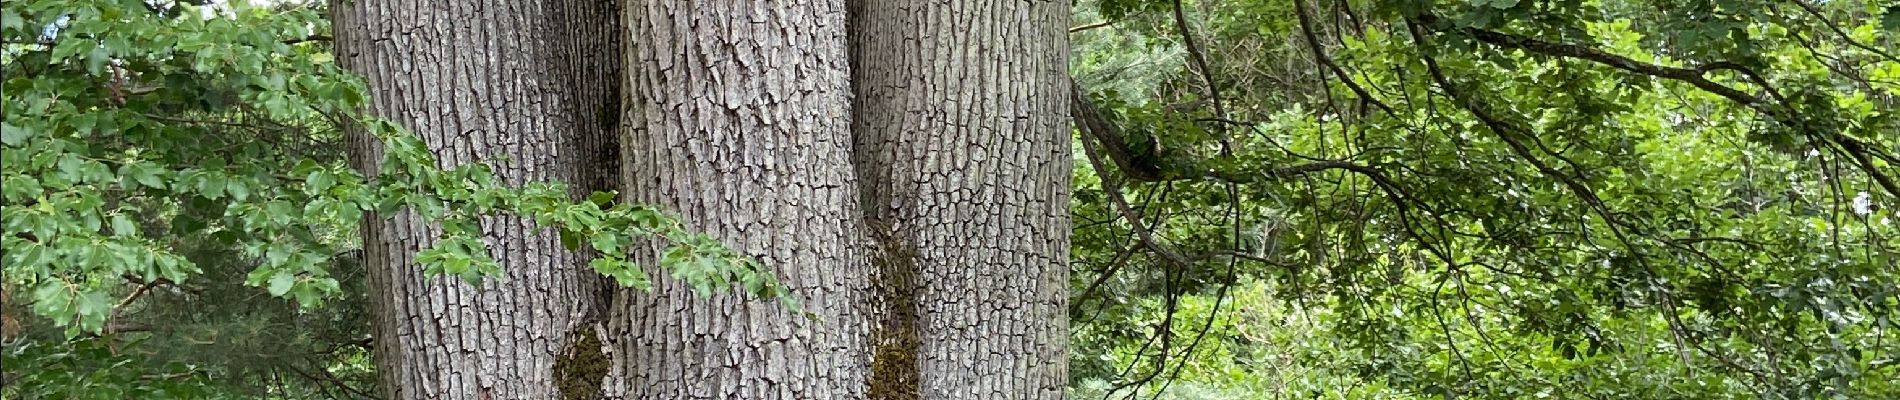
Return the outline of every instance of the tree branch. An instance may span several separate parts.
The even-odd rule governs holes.
[[[1305,41],[1320,64],[1332,72],[1349,89],[1364,100],[1390,115],[1397,115],[1392,108],[1375,98],[1365,89],[1352,80],[1352,76],[1348,74],[1327,55],[1312,28],[1304,0],[1293,0],[1302,35]]]
[[[292,45],[309,42],[329,42],[333,40],[332,37],[325,35],[313,35],[305,37],[286,39],[281,42]]]
[[[1104,117],[1098,107],[1093,103],[1079,83],[1072,79],[1071,102],[1070,110],[1072,121],[1085,140],[1098,144],[1111,162],[1130,180],[1141,182],[1160,182],[1180,180],[1203,179],[1243,184],[1292,177],[1334,169],[1353,171],[1372,178],[1375,182],[1395,188],[1394,182],[1377,169],[1345,161],[1324,160],[1272,169],[1258,174],[1242,174],[1220,171],[1204,171],[1197,175],[1183,175],[1171,173],[1163,166],[1138,156],[1128,145],[1122,130],[1113,122]],[[1234,121],[1222,119],[1210,119],[1218,122],[1229,123]]]
[[[1224,118],[1228,116],[1222,100],[1222,95],[1213,71],[1206,60],[1205,53],[1195,40],[1195,36],[1190,29],[1185,16],[1183,0],[1172,0],[1173,15],[1177,30],[1182,37],[1190,60],[1207,86],[1208,95],[1217,117]],[[1224,126],[1217,131],[1221,146],[1220,152],[1222,157],[1232,156],[1232,139]]]
[[[1873,157],[1890,158],[1858,139],[1834,132],[1820,133],[1803,124],[1784,98],[1758,74],[1738,64],[1730,62],[1714,62],[1691,68],[1670,67],[1643,62],[1588,46],[1553,42],[1471,27],[1454,29],[1481,42],[1507,48],[1516,49],[1544,56],[1580,59],[1643,75],[1683,82],[1756,110],[1784,125],[1823,137],[1828,141],[1836,144],[1853,159],[1858,166],[1889,194],[1900,198],[1900,185],[1873,163]],[[1761,86],[1778,100],[1779,104],[1708,79],[1704,74],[1718,70],[1730,70],[1740,73]],[[1436,15],[1422,14],[1415,19],[1423,26],[1435,26],[1441,21]]]
[[[1833,22],[1827,18],[1816,8],[1802,0],[1789,0],[1789,2],[1794,4],[1821,22],[1821,24],[1842,38],[1842,40],[1852,46],[1872,53],[1882,57],[1889,61],[1900,63],[1900,59],[1889,53],[1868,45],[1859,42]]]
[[[1082,134],[1085,140],[1092,139],[1103,146],[1109,157],[1125,175],[1134,180],[1148,182],[1164,180],[1159,165],[1138,162],[1134,153],[1125,143],[1125,136],[1117,125],[1107,119],[1089,98],[1079,82],[1071,77],[1071,103],[1070,112],[1074,125]]]
[[[1103,21],[1105,22],[1100,22],[1073,27],[1068,30],[1069,33],[1074,33],[1105,27],[1112,25],[1115,21]]]

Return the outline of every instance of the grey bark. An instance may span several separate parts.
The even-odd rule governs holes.
[[[616,290],[610,308],[600,306],[602,280],[583,267],[584,258],[559,250],[557,237],[511,217],[485,220],[491,246],[508,271],[508,281],[478,289],[445,279],[426,280],[409,259],[436,231],[407,213],[365,228],[378,322],[378,364],[388,398],[469,398],[1032,399],[1060,398],[1066,379],[1069,139],[1066,115],[1067,5],[1053,2],[976,1],[939,3],[854,0],[847,51],[845,0],[798,0],[780,3],[644,1],[625,5],[626,32],[617,32],[611,3],[509,4],[361,0],[335,6],[339,60],[369,78],[376,112],[420,132],[445,165],[484,161],[494,151],[510,157],[494,166],[511,183],[556,178],[604,190],[618,166],[625,199],[676,211],[692,229],[710,234],[767,264],[818,318],[812,321],[772,303],[724,293],[705,298],[660,273],[653,291]],[[351,152],[359,167],[374,171],[379,148],[358,134]],[[597,78],[614,73],[614,60],[624,61],[624,96]],[[655,266],[662,242],[632,253],[641,265]],[[599,128],[617,123],[624,146],[601,147],[614,139]],[[589,321],[610,311],[603,332]],[[624,59],[616,53],[615,38],[629,44]]]
[[[610,397],[632,399],[862,399],[868,358],[862,310],[870,275],[850,155],[849,94],[843,0],[794,0],[775,2],[714,0],[697,2],[639,1],[627,5],[628,39],[624,149],[628,201],[658,205],[683,217],[689,229],[709,234],[766,264],[819,318],[811,321],[775,303],[722,291],[705,298],[673,279],[656,279],[653,292],[625,290],[616,295],[610,339],[615,368],[606,390]],[[635,262],[652,267],[662,244],[634,252]]]
[[[1067,382],[1066,364],[1070,157],[1067,72],[1069,4],[1065,2],[1008,0],[930,1],[853,0],[850,16],[854,97],[855,160],[861,184],[863,211],[876,226],[886,226],[890,262],[880,264],[880,275],[896,287],[884,292],[875,319],[880,321],[873,381],[900,387],[872,387],[878,398],[969,399],[1060,399]]]
[[[575,192],[605,188],[598,159],[615,157],[593,150],[614,141],[612,114],[599,111],[617,109],[612,81],[618,60],[612,4],[587,0],[495,2],[476,0],[343,0],[332,4],[338,62],[365,77],[372,99],[371,112],[405,126],[423,138],[442,166],[487,162],[507,185],[552,180],[576,183]],[[433,242],[440,230],[408,211],[366,219],[364,240],[375,318],[375,356],[383,399],[506,399],[555,398],[561,394],[555,371],[565,347],[601,313],[610,293],[603,278],[585,268],[585,256],[564,250],[554,232],[536,228],[528,218],[498,217],[481,220],[491,254],[502,265],[506,275],[475,288],[452,277],[426,278],[412,256]],[[351,132],[351,158],[356,167],[370,174],[379,169],[380,142],[359,132]]]

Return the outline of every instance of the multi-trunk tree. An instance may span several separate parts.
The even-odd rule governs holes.
[[[23,0],[0,5],[0,298],[0,398],[287,398],[997,398],[1053,396],[1062,379],[1059,260],[1074,262],[1072,396],[1261,397],[1270,392],[1512,399],[1546,393],[1593,398],[1892,398],[1896,258],[1895,187],[1899,8],[1884,0],[1593,1],[1079,1],[1079,27],[1072,108],[1086,161],[1075,172],[1073,254],[1061,255],[1063,144],[1051,100],[1063,53],[1058,8],[999,2],[590,3],[338,2],[340,30],[304,2]],[[364,255],[373,263],[382,338],[369,341],[365,283]],[[385,396],[360,391],[376,375],[360,356],[381,345]],[[340,126],[354,129],[355,162],[373,181],[349,167]],[[797,305],[702,294],[730,288]],[[360,74],[380,93],[370,104]]]
[[[392,398],[713,398],[1060,399],[1066,378],[1069,151],[1066,4],[1054,2],[964,1],[920,4],[878,0],[816,0],[776,3],[725,0],[706,3],[644,2],[345,2],[334,7],[338,58],[368,79],[376,113],[415,130],[444,165],[488,162],[507,183],[562,180],[582,190],[620,190],[622,201],[659,206],[766,266],[781,279],[802,308],[726,294],[703,296],[686,280],[658,279],[651,290],[615,287],[586,269],[586,255],[563,250],[558,236],[518,218],[485,218],[486,243],[505,273],[477,287],[445,277],[429,278],[410,255],[428,246],[436,229],[413,214],[384,215],[364,228],[377,313],[377,353],[384,394]],[[631,259],[645,266],[669,262],[658,242],[631,250]],[[377,146],[366,138],[352,149],[359,168],[376,172]]]

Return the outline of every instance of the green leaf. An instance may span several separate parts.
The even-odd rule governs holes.
[[[448,257],[442,261],[442,269],[444,273],[459,276],[467,275],[471,270],[472,260],[467,256],[459,256]]]
[[[85,170],[84,161],[76,155],[68,153],[57,161],[58,176],[72,182],[84,182]]]
[[[139,184],[154,189],[165,189],[165,183],[158,175],[156,169],[148,163],[140,161],[134,161],[128,163],[121,167],[119,174],[131,178]]]
[[[612,203],[616,197],[613,193],[609,192],[596,191],[589,195],[587,200],[599,206],[605,207]]]
[[[282,296],[291,290],[296,281],[296,276],[285,271],[280,271],[272,276],[269,281],[268,291],[273,296]]]
[[[560,240],[564,248],[571,251],[578,250],[581,244],[581,235],[573,230],[567,229],[559,229],[559,234]]]
[[[241,202],[247,200],[251,193],[249,188],[241,181],[234,180],[227,182],[225,189],[228,194],[230,194],[233,200]]]
[[[0,12],[0,29],[13,30],[25,29],[25,19],[11,10],[7,10],[4,12]]]
[[[78,296],[75,302],[75,309],[80,321],[80,329],[90,331],[95,331],[103,327],[105,321],[111,314],[114,302],[107,292],[100,290],[89,290]]]
[[[65,282],[56,280],[42,284],[33,291],[33,307],[36,313],[53,319],[62,325],[71,320],[73,316],[72,299],[74,295]]]
[[[590,243],[594,249],[603,253],[616,254],[621,253],[621,244],[619,236],[613,234],[604,233],[596,235],[591,238]]]
[[[57,41],[55,45],[51,56],[49,60],[51,65],[56,65],[75,55],[76,55],[90,47],[92,47],[90,42],[85,40],[66,39]]]
[[[298,285],[290,293],[300,307],[307,309],[315,307],[321,304],[322,296],[318,289],[310,285]]]
[[[398,211],[406,204],[404,196],[391,196],[384,197],[377,202],[373,211],[379,214],[387,215]]]
[[[215,174],[203,174],[197,183],[196,187],[200,196],[214,200],[222,199],[225,195],[224,189],[225,185],[225,180],[221,175]]]
[[[647,290],[650,286],[644,273],[636,266],[623,259],[615,257],[599,257],[590,261],[589,265],[594,271],[613,278],[618,285],[641,290]]]
[[[1499,10],[1505,10],[1516,6],[1519,2],[1519,0],[1472,0],[1472,4],[1478,6],[1488,6],[1491,8]]]
[[[111,227],[115,236],[136,236],[138,233],[138,229],[131,219],[124,213],[119,213],[111,215]]]
[[[104,75],[104,65],[110,60],[110,53],[103,47],[94,46],[88,54],[87,61],[87,68],[90,73],[94,75]]]
[[[48,261],[46,247],[35,243],[27,242],[20,246],[24,248],[9,248],[7,253],[15,259],[15,268],[26,267],[37,267]]]
[[[33,131],[27,128],[0,121],[0,143],[9,146],[18,146],[26,142],[27,139],[33,136]]]
[[[266,211],[273,224],[280,225],[289,225],[293,223],[296,217],[297,209],[288,202],[281,200],[273,200],[266,204]]]
[[[773,293],[768,288],[765,281],[757,274],[750,271],[745,271],[740,274],[740,280],[744,289],[749,293],[757,295],[766,296]]]
[[[272,241],[274,242],[266,242],[264,251],[265,261],[268,265],[282,266],[288,263],[294,251],[288,244]]]

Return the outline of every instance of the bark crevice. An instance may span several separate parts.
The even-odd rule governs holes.
[[[612,366],[612,360],[608,358],[602,337],[604,333],[599,322],[579,326],[568,333],[565,347],[553,366],[554,379],[563,400],[590,400],[604,398],[603,383]]]
[[[916,400],[921,398],[920,388],[921,376],[918,360],[921,344],[916,275],[916,251],[901,235],[873,216],[866,216],[868,228],[875,241],[873,248],[878,252],[873,257],[874,276],[872,285],[878,296],[870,340],[874,345],[867,387],[868,398],[872,400]]]
[[[656,269],[653,291],[620,290],[612,308],[614,368],[605,382],[610,399],[862,399],[871,351],[862,305],[870,294],[871,264],[857,202],[860,198],[851,163],[849,89],[842,0],[793,0],[767,3],[727,0],[693,2],[625,2],[622,148],[624,201],[657,206],[679,217],[690,231],[704,233],[761,262],[818,318],[811,320],[779,305],[720,288],[708,296]],[[637,245],[631,259],[640,265],[657,266],[665,243]]]

